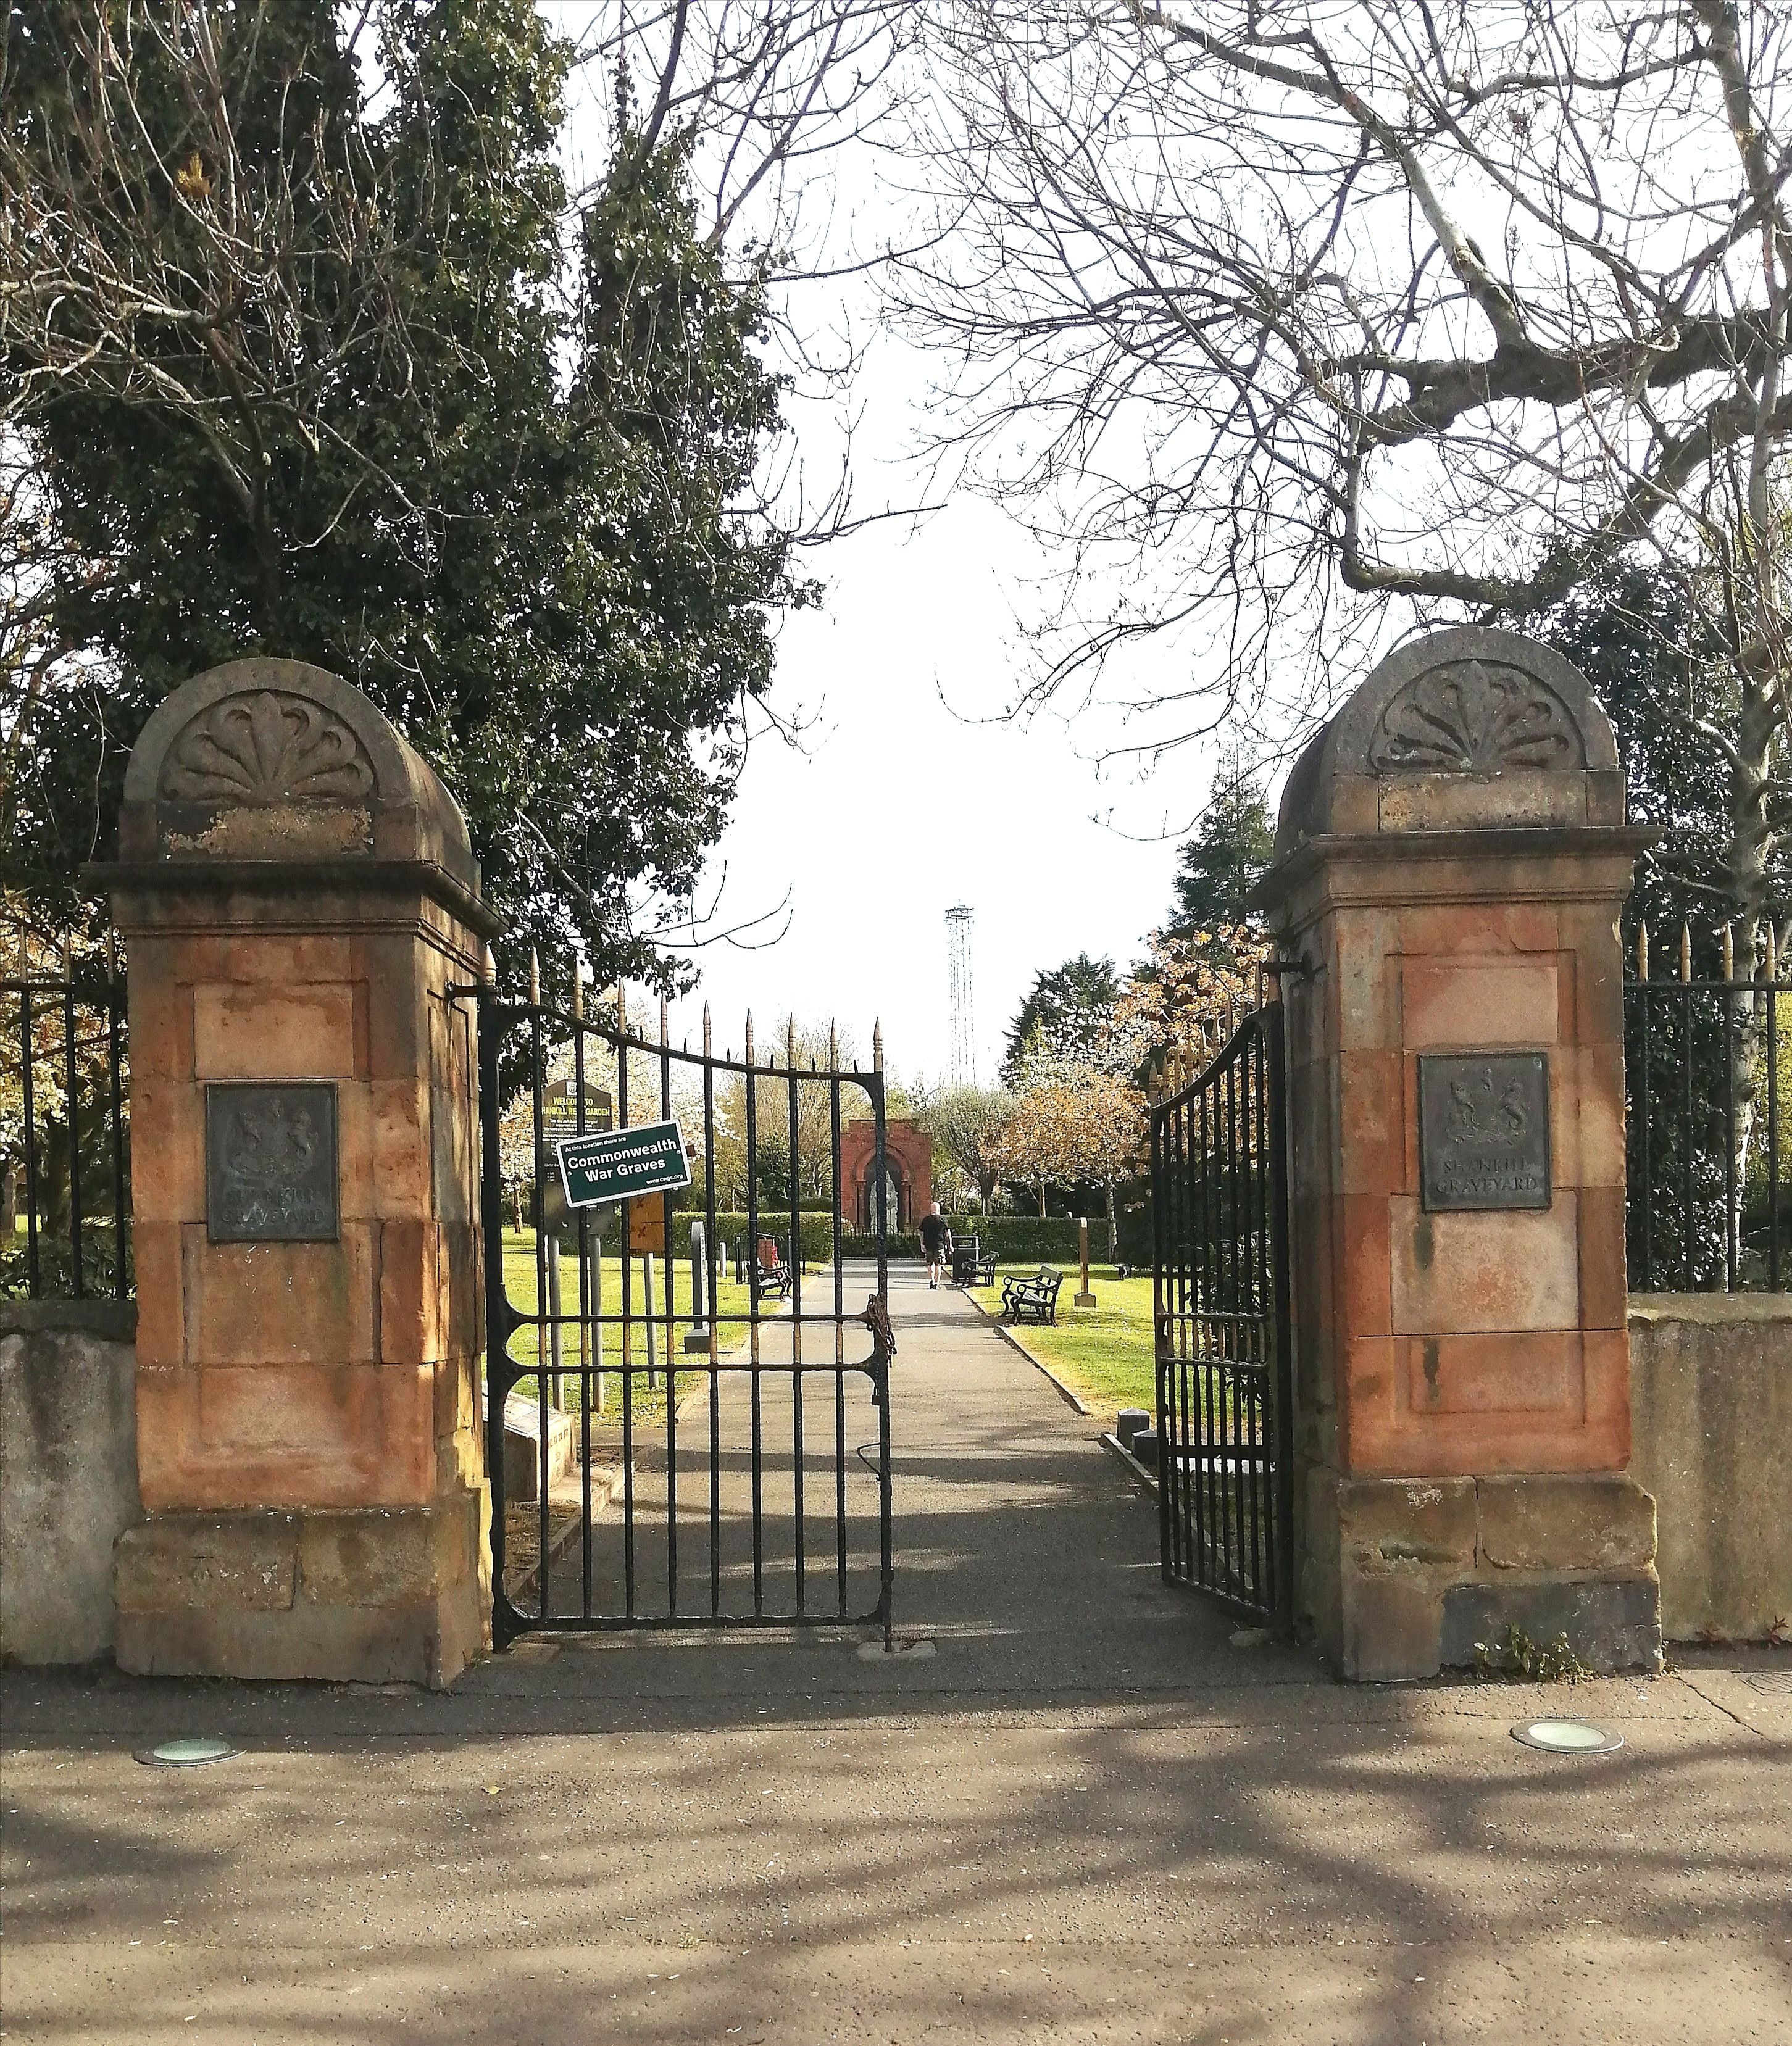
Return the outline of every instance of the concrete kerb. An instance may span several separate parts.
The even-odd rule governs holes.
[[[966,1287],[959,1289],[991,1327],[1047,1379],[1077,1413],[1088,1417],[1095,1411],[1058,1375],[1050,1365],[1032,1351],[1013,1327],[999,1318]],[[1099,1438],[1103,1446],[1114,1454],[1145,1493],[1155,1500],[1158,1488],[1157,1473],[1137,1458],[1110,1430],[1101,1432]]]
[[[1100,1438],[1102,1443],[1119,1459],[1142,1491],[1155,1500],[1158,1490],[1157,1474],[1136,1457],[1113,1432],[1104,1432]]]

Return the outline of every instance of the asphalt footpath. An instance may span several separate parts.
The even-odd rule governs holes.
[[[864,1627],[531,1637],[469,1673],[452,1691],[128,1680],[114,1673],[0,1672],[0,2036],[10,2040],[458,2041],[1781,2041],[1792,2037],[1792,1656],[1698,1654],[1666,1677],[1565,1686],[1340,1687],[1308,1657],[1161,1581],[1153,1504],[1054,1387],[955,1292],[902,1271],[892,1280],[896,1648]],[[1513,1724],[1565,1712],[1623,1735],[1615,1754],[1563,1759],[1520,1746]],[[133,1753],[180,1733],[221,1734],[240,1754],[199,1770],[147,1769]]]

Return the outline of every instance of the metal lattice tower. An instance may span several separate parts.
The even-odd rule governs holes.
[[[971,936],[973,909],[963,904],[948,909],[945,914],[948,939],[951,1029],[951,1083],[955,1086],[974,1086],[977,1082]]]

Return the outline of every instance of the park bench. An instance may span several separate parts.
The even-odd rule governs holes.
[[[1042,1324],[1050,1322],[1055,1325],[1057,1296],[1062,1281],[1062,1274],[1043,1265],[1031,1279],[1010,1278],[1003,1286],[1003,1316],[1014,1323],[1029,1319]]]
[[[996,1254],[994,1250],[979,1253],[974,1260],[971,1283],[982,1287],[987,1287],[994,1284],[997,1260]]]

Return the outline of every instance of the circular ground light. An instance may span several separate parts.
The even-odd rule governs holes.
[[[211,1737],[185,1737],[165,1741],[150,1750],[139,1752],[135,1758],[145,1766],[169,1767],[194,1767],[232,1758],[238,1751],[226,1741]]]
[[[1541,1719],[1519,1724],[1512,1728],[1512,1736],[1522,1744],[1546,1752],[1563,1755],[1585,1755],[1610,1753],[1623,1747],[1623,1736],[1584,1720],[1565,1719]]]

